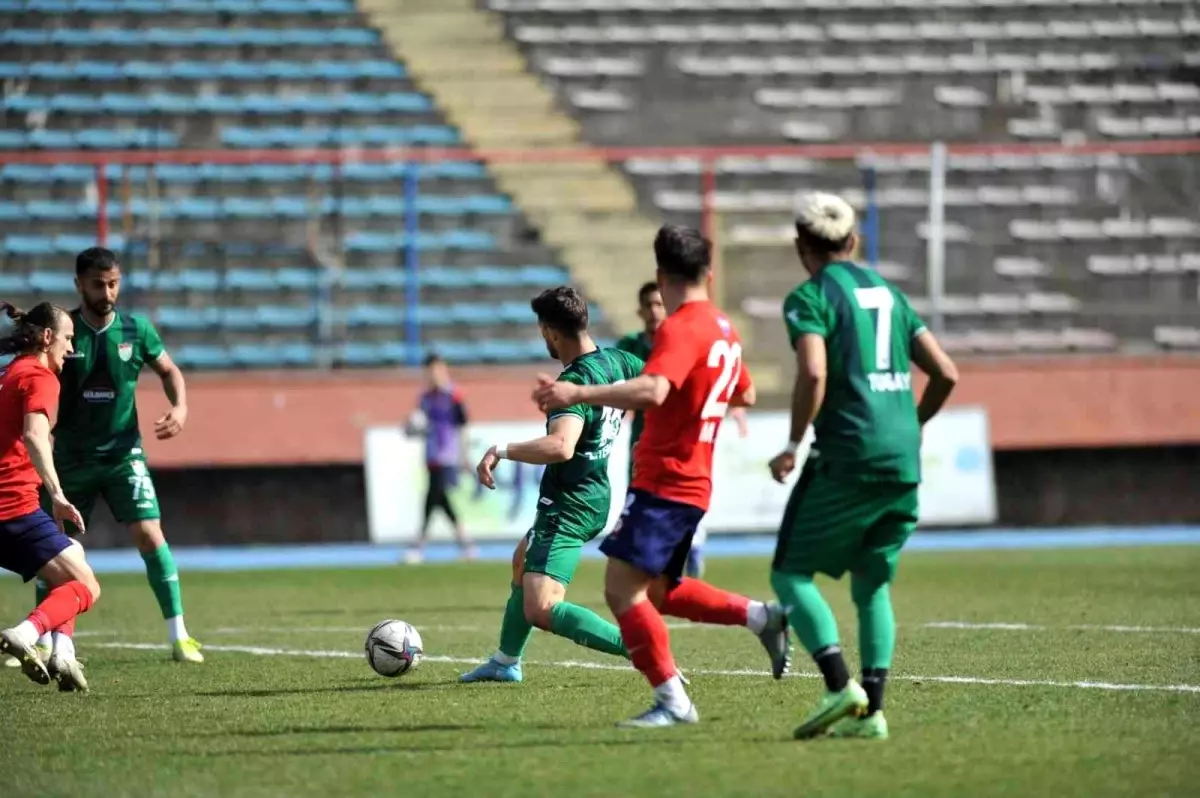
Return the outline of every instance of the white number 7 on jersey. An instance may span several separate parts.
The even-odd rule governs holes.
[[[894,304],[893,294],[885,285],[875,287],[855,289],[855,299],[861,309],[878,311],[876,319],[875,352],[875,367],[877,371],[890,371],[891,312]]]
[[[701,412],[702,427],[699,441],[709,443],[714,442],[719,422],[727,413],[729,396],[740,375],[742,347],[739,343],[731,343],[725,340],[718,340],[712,345],[707,358],[707,366],[722,369],[709,393]]]

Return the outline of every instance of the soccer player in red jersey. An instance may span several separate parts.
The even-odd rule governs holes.
[[[757,635],[769,654],[774,678],[781,678],[789,662],[788,628],[782,608],[718,589],[696,578],[681,578],[695,532],[711,501],[713,452],[718,430],[729,406],[750,406],[755,400],[754,384],[742,364],[742,348],[733,325],[709,300],[708,287],[711,280],[711,243],[694,230],[668,224],[660,229],[654,243],[658,281],[669,315],[658,330],[643,374],[622,384],[583,387],[541,376],[533,397],[544,410],[584,403],[645,412],[645,429],[634,450],[634,474],[621,518],[600,547],[608,558],[605,586],[606,601],[616,617],[632,661],[654,688],[655,704],[650,710],[620,725],[645,729],[698,722],[698,715],[675,666],[663,615],[722,625],[744,625]]]
[[[84,523],[80,512],[66,499],[52,459],[50,412],[58,406],[59,378],[66,356],[73,351],[73,323],[68,313],[48,303],[41,303],[25,314],[4,303],[2,308],[15,323],[8,336],[0,340],[0,355],[17,355],[0,374],[0,567],[18,574],[26,581],[40,576],[51,588],[49,595],[16,627],[0,630],[0,651],[17,658],[24,673],[35,682],[47,685],[54,677],[61,691],[86,691],[87,684],[75,655],[72,636],[76,616],[89,609],[100,596],[100,588],[80,546],[63,533],[63,521],[71,521],[82,532]],[[53,633],[54,650],[44,665],[33,646],[43,633]],[[40,508],[38,486],[44,485],[51,501],[53,517]]]

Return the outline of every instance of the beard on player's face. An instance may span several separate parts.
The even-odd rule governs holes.
[[[548,354],[552,359],[559,360],[559,353],[552,340],[548,337],[545,337],[545,342]]]

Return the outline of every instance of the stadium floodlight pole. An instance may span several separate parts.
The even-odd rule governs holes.
[[[97,192],[97,228],[96,237],[98,246],[106,246],[109,229],[108,209],[107,204],[108,200],[107,165],[104,160],[98,160],[95,165]]]
[[[947,154],[944,142],[937,141],[931,145],[930,154],[929,214],[927,233],[927,288],[931,306],[931,323],[933,331],[938,334],[944,332],[943,308],[945,292],[945,200],[944,196]]]
[[[865,199],[864,235],[866,247],[865,258],[872,269],[878,269],[880,256],[880,233],[877,194],[877,173],[874,154],[868,150],[864,155],[862,164]]]
[[[405,287],[405,323],[408,365],[417,366],[421,362],[419,321],[418,312],[420,302],[419,279],[419,254],[418,243],[420,223],[417,204],[418,192],[419,164],[415,161],[408,161],[404,175],[404,227],[405,243],[404,247]]]

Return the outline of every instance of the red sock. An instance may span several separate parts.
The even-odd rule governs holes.
[[[76,616],[62,624],[57,628],[53,630],[53,632],[63,634],[69,637],[73,637],[75,629],[76,620]]]
[[[75,580],[54,588],[30,615],[28,619],[35,627],[40,635],[58,628],[71,621],[78,615],[88,610],[93,605],[92,594],[83,583]]]
[[[642,601],[617,618],[622,638],[629,652],[632,663],[649,681],[652,687],[657,687],[676,675],[677,671],[670,648],[669,632],[659,612],[649,601]]]
[[[663,614],[699,622],[721,625],[740,626],[746,624],[750,598],[722,590],[698,579],[684,578],[681,583],[668,593],[661,608]]]

